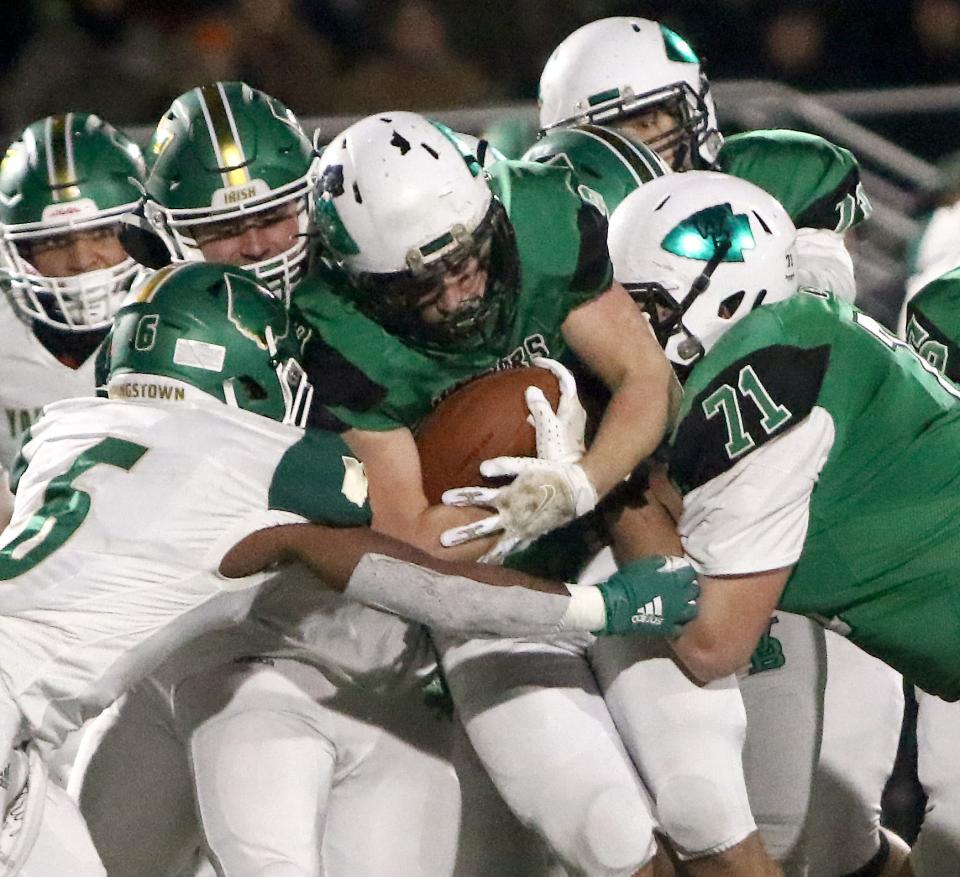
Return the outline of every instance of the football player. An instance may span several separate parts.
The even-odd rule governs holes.
[[[683,497],[678,531],[703,588],[699,621],[675,642],[676,652],[695,676],[706,681],[747,660],[774,607],[804,613],[886,662],[929,695],[951,702],[960,698],[960,627],[956,623],[956,515],[950,510],[956,455],[950,452],[960,438],[960,391],[922,357],[871,318],[824,290],[797,289],[789,219],[783,212],[776,224],[756,222],[756,212],[768,197],[747,183],[704,171],[656,181],[627,197],[612,217],[609,240],[616,273],[645,306],[669,358],[690,367],[680,421],[671,439],[670,475]],[[957,869],[955,857],[942,874]]]
[[[951,746],[960,725],[960,709],[957,704],[947,704],[919,689],[916,692],[918,704],[917,731],[918,754],[917,765],[919,778],[927,797],[924,820],[918,838],[911,851],[910,860],[916,877],[938,877],[952,873],[960,862],[960,768]],[[906,302],[905,339],[924,360],[955,383],[959,381],[960,341],[960,273],[955,268],[922,287]]]
[[[353,427],[344,436],[369,466],[376,525],[438,552],[480,553],[473,537],[506,531],[485,557],[495,559],[586,512],[658,444],[668,411],[670,379],[650,349],[651,335],[628,295],[610,278],[603,213],[580,196],[569,168],[500,160],[482,173],[444,133],[415,113],[385,112],[365,119],[335,137],[324,153],[315,218],[327,256],[339,269],[320,273],[300,286],[296,297],[308,320],[325,338],[387,389],[384,401],[364,413],[334,408]],[[468,640],[439,636],[447,679],[470,739],[509,806],[543,835],[570,872],[601,875],[649,874],[654,822],[642,785],[584,654],[591,640]],[[553,458],[497,462],[486,474],[517,474],[510,487],[478,497],[498,514],[464,526],[465,509],[428,506],[421,484],[420,463],[411,431],[437,398],[482,371],[527,363],[540,356],[559,357],[572,349],[612,390],[612,398],[590,450],[584,455],[574,441]],[[719,857],[755,832],[743,788],[733,776],[701,800],[709,816],[676,842],[698,848],[703,825],[722,823]],[[715,745],[740,751],[744,720],[738,692],[733,682],[710,685],[702,700],[704,711],[727,717]],[[757,843],[744,874],[777,873]],[[624,429],[632,417],[644,426],[640,432]],[[675,825],[689,825],[674,811]]]
[[[684,38],[658,22],[636,17],[617,17],[594,21],[578,29],[558,45],[546,63],[540,79],[540,126],[545,132],[585,122],[613,127],[653,148],[674,170],[715,169],[745,177],[769,191],[785,205],[799,231],[797,244],[801,267],[801,283],[816,280],[852,300],[855,294],[852,263],[841,235],[868,216],[871,209],[861,184],[858,164],[850,152],[812,135],[790,130],[754,131],[724,139],[719,132],[710,86],[699,57]]]
[[[255,607],[258,621],[228,635],[190,644],[104,716],[85,740],[73,784],[95,841],[111,874],[144,877],[177,868],[200,841],[193,805],[194,785],[204,828],[221,866],[231,873],[258,873],[276,858],[309,874],[322,855],[328,874],[357,874],[382,872],[385,859],[408,873],[447,873],[453,860],[458,808],[457,780],[445,759],[447,722],[437,721],[418,690],[434,663],[420,626],[329,594],[301,593],[289,587],[275,590]],[[217,82],[179,95],[162,118],[146,151],[150,163],[139,243],[146,261],[159,255],[176,263],[213,260],[247,268],[287,301],[307,266],[307,199],[316,174],[316,154],[294,114],[279,101],[241,82]],[[321,372],[328,391],[354,396],[357,392],[351,371],[324,357],[319,363],[309,345],[310,371]],[[375,807],[383,824],[391,826],[375,845],[356,836]],[[426,853],[417,842],[425,817],[414,802],[431,800],[432,845]],[[265,740],[256,756],[263,769],[255,782],[249,773],[250,740]],[[139,793],[145,775],[159,792],[147,798]],[[131,775],[127,765],[135,756],[142,765],[138,776]],[[201,660],[220,652],[220,661]]]
[[[355,598],[443,627],[538,634],[571,629],[675,635],[675,624],[653,626],[632,620],[637,602],[662,601],[667,615],[680,624],[690,616],[692,573],[688,565],[662,558],[589,592],[509,571],[441,561],[369,529],[365,479],[337,434],[319,429],[306,430],[314,392],[298,359],[305,337],[280,301],[246,272],[214,264],[171,266],[147,278],[117,315],[112,337],[108,398],[76,398],[51,405],[34,427],[14,470],[16,505],[0,547],[0,577],[12,584],[0,601],[0,648],[4,670],[0,695],[0,748],[17,771],[107,705],[191,637],[242,620],[267,583],[287,574],[276,570],[249,575],[250,560],[268,544],[275,560],[297,556],[301,546],[324,583]],[[33,771],[5,815],[4,832],[9,874],[19,873],[31,851],[44,778]],[[319,581],[290,569],[300,588],[319,587]],[[219,864],[224,875],[263,873]],[[476,591],[466,572],[493,586]],[[67,872],[61,864],[44,873]]]
[[[232,873],[258,872],[277,856],[308,873],[318,859],[316,800],[326,801],[322,856],[329,873],[377,873],[385,857],[408,872],[446,873],[452,857],[452,839],[444,827],[456,827],[455,781],[440,754],[448,741],[423,739],[424,729],[438,726],[426,713],[417,688],[433,662],[417,626],[330,596],[320,599],[279,590],[257,604],[256,617],[268,627],[247,628],[220,645],[221,665],[199,670],[193,643],[149,682],[130,692],[94,754],[89,751],[80,799],[100,851],[113,873],[148,874],[188,849],[193,825],[189,807],[171,808],[195,782],[205,831],[221,865]],[[289,110],[246,86],[230,83],[192,91],[176,101],[160,126],[148,153],[154,157],[146,189],[158,203],[147,202],[146,215],[158,223],[167,213],[169,225],[203,216],[206,231],[229,228],[245,205],[254,219],[294,203],[303,193],[300,176],[310,155],[307,138],[292,136]],[[155,757],[149,760],[151,773],[167,792],[143,802],[124,767],[149,736]],[[364,824],[357,811],[369,812],[375,803],[390,832],[379,845],[356,840]],[[246,740],[272,739],[258,754],[265,770],[257,784],[251,782]],[[219,257],[244,263],[244,239],[263,230],[253,225],[244,233],[224,238],[234,248]],[[261,269],[282,255],[275,250],[290,237],[288,216],[286,237],[276,236],[273,251],[263,252]],[[434,826],[429,856],[417,840],[424,820]],[[330,766],[331,773],[309,774],[294,767],[305,760]],[[236,192],[232,180],[244,171],[253,182]],[[347,701],[366,722],[352,722],[343,716]],[[180,251],[184,258],[201,258],[205,252],[203,246]],[[288,270],[264,278],[280,278],[286,290],[293,274]],[[265,180],[276,183],[272,201],[258,183]],[[218,212],[212,209],[237,197],[242,205]],[[428,817],[411,802],[431,800]],[[244,167],[226,166],[224,157],[245,159]],[[170,210],[168,189],[176,194],[179,214]],[[271,815],[281,807],[291,815],[279,822]],[[192,771],[181,753],[188,740]],[[355,781],[335,791],[346,773]],[[167,235],[171,257],[181,258]],[[150,835],[141,839],[143,824],[151,825]],[[232,144],[227,136],[233,131],[241,142]],[[116,800],[132,802],[117,809]]]
[[[120,218],[135,207],[141,195],[136,184],[143,179],[144,166],[139,147],[110,125],[92,114],[72,113],[47,117],[29,125],[8,148],[0,168],[0,284],[5,292],[0,303],[0,325],[4,341],[0,358],[4,375],[0,395],[4,416],[0,433],[0,468],[9,468],[23,435],[46,404],[67,397],[94,393],[94,355],[137,267],[119,244]],[[6,475],[1,471],[2,491],[6,493]]]
[[[585,654],[601,685],[609,708],[614,714],[622,741],[651,787],[664,790],[660,812],[662,831],[680,841],[680,856],[708,868],[712,851],[725,846],[724,865],[735,873],[744,851],[727,843],[729,826],[704,811],[679,804],[684,789],[703,788],[713,787],[714,776],[740,776],[741,752],[739,746],[718,744],[726,730],[725,715],[714,715],[714,722],[685,720],[676,713],[681,691],[687,708],[698,714],[705,706],[694,685],[683,676],[669,658],[651,655],[636,643],[596,641]],[[552,130],[526,152],[524,159],[573,169],[581,195],[608,213],[640,185],[669,171],[655,152],[614,129],[588,124]],[[652,490],[633,485],[605,507],[603,513],[616,556],[623,560],[642,554],[676,550],[674,521]],[[581,572],[580,582],[591,582],[617,568],[609,549],[602,552]],[[552,552],[551,568],[557,568],[557,555],[585,554],[570,529],[563,531],[563,541],[540,547]],[[579,380],[580,389],[598,397],[592,406],[603,406],[597,389],[591,382]],[[664,477],[658,467],[645,476],[646,480]],[[751,870],[747,857],[744,872]],[[642,480],[639,472],[631,482]]]
[[[901,682],[891,670],[828,632],[821,634],[803,620],[778,611],[741,683],[750,720],[745,757],[752,802],[768,846],[781,858],[809,859],[813,873],[844,874],[868,867],[880,873],[894,874],[907,853],[903,842],[880,828],[880,797],[896,755],[903,701]],[[786,208],[797,229],[798,283],[824,287],[851,301],[855,295],[853,266],[842,236],[869,215],[871,208],[861,186],[858,163],[851,153],[819,137],[791,130],[754,131],[724,139],[719,132],[709,83],[697,54],[680,35],[657,22],[633,16],[594,20],[571,34],[556,48],[544,68],[540,84],[540,123],[546,134],[541,151],[570,124],[599,123],[646,142],[676,169],[713,168],[750,180],[776,197]],[[786,721],[779,700],[786,697],[802,707],[808,722]],[[833,668],[823,692],[823,648]],[[844,813],[846,828],[838,828],[834,813]],[[810,770],[816,763],[811,806]],[[806,814],[805,843],[798,848]],[[821,712],[823,732],[816,755]],[[794,861],[792,868],[802,872],[803,861]]]

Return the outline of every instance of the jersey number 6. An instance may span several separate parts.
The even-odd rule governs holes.
[[[66,472],[50,480],[44,495],[43,504],[19,535],[0,550],[0,580],[9,580],[22,574],[35,566],[59,548],[80,526],[89,512],[91,500],[89,494],[73,486],[73,481],[93,466],[100,464],[111,465],[127,471],[139,460],[148,449],[141,445],[121,439],[110,437],[102,440],[80,454]]]

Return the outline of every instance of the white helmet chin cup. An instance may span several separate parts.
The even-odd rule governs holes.
[[[749,182],[717,172],[691,171],[654,179],[630,194],[611,215],[608,241],[615,277],[631,292],[649,314],[669,359],[680,365],[689,365],[712,347],[722,335],[760,304],[770,304],[790,297],[797,289],[795,229],[784,208],[771,196]]]
[[[483,174],[476,176],[453,141],[424,117],[411,112],[385,112],[362,119],[334,138],[321,156],[321,175],[316,202],[317,223],[332,253],[353,274],[388,274],[417,269],[454,252],[465,237],[471,235],[486,216],[493,196]]]
[[[637,17],[612,17],[591,22],[573,32],[556,47],[542,71],[539,88],[540,126],[542,130],[586,122],[609,125],[636,112],[676,101],[682,102],[690,136],[702,162],[709,166],[715,162],[722,141],[708,82],[698,57],[682,37],[654,21]]]

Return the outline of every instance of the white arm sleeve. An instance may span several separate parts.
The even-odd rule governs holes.
[[[830,290],[838,297],[850,302],[854,301],[856,294],[856,285],[852,259],[845,246],[842,235],[831,230],[807,228],[799,228],[796,241],[798,285]]]
[[[505,636],[544,635],[577,629],[599,630],[605,621],[602,597],[598,606],[589,594],[597,589],[588,587],[573,591],[574,597],[513,587],[498,587],[453,575],[448,575],[392,557],[371,553],[363,556],[349,579],[344,596],[373,607],[438,629]]]
[[[688,558],[697,571],[709,575],[738,575],[787,567],[799,559],[807,531],[810,496],[835,439],[833,420],[824,408],[815,407],[804,421],[751,453],[732,468],[685,495],[678,530]]]

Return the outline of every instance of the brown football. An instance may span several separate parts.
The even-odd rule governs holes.
[[[555,409],[559,401],[559,385],[554,375],[546,369],[535,367],[519,367],[488,373],[472,380],[441,401],[425,418],[416,432],[416,441],[420,456],[425,494],[431,504],[439,503],[443,492],[452,488],[490,483],[481,476],[479,468],[482,461],[499,456],[533,456],[536,452],[535,429],[526,421],[529,414],[524,395],[527,386],[538,386]]]

